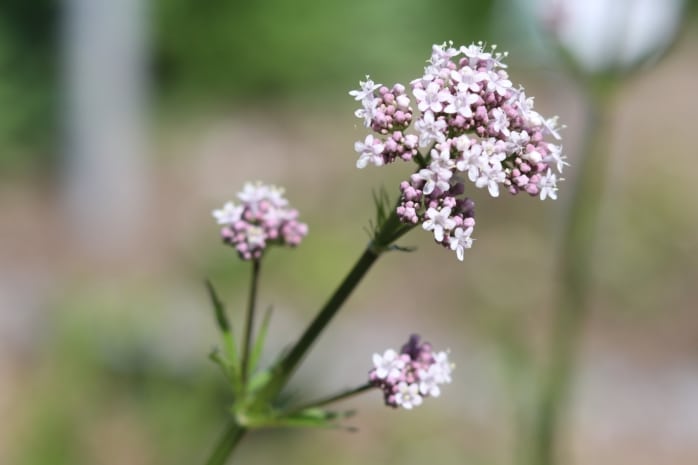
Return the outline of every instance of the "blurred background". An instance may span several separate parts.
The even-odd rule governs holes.
[[[400,345],[415,330],[439,348],[450,348],[457,365],[453,384],[414,412],[385,409],[377,392],[344,403],[360,413],[348,421],[360,431],[264,431],[248,436],[236,454],[238,463],[349,464],[513,464],[526,447],[521,430],[532,399],[533,379],[543,359],[551,314],[556,251],[583,138],[585,95],[573,73],[627,75],[615,95],[608,146],[611,157],[594,257],[591,319],[586,326],[569,415],[562,434],[565,464],[698,464],[698,224],[695,142],[698,62],[698,2],[677,3],[647,0],[577,2],[434,0],[319,2],[192,0],[4,0],[0,6],[0,420],[0,464],[203,464],[223,425],[230,399],[223,378],[206,356],[219,339],[202,281],[211,278],[237,321],[241,320],[250,269],[222,244],[210,211],[233,198],[247,179],[283,185],[311,232],[298,250],[274,250],[264,262],[259,304],[275,306],[266,360],[293,341],[362,250],[372,212],[371,190],[383,186],[392,194],[411,167],[404,165],[356,171],[353,143],[366,135],[348,94],[367,73],[380,83],[407,82],[420,75],[433,43],[485,41],[509,52],[510,78],[536,97],[536,109],[565,123],[563,144],[570,163],[556,203],[521,196],[493,199],[477,190],[477,241],[463,263],[431,243],[430,235],[415,229],[401,243],[419,247],[413,254],[388,254],[370,273],[293,380],[290,393],[306,399],[364,382],[373,352]],[[577,67],[557,55],[553,35],[566,46]]]

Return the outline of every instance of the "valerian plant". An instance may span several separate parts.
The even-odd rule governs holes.
[[[410,250],[395,243],[417,225],[432,234],[436,243],[455,252],[457,260],[465,260],[465,251],[473,246],[474,202],[466,194],[471,188],[485,189],[495,198],[503,190],[512,194],[523,192],[542,199],[556,199],[558,177],[566,164],[562,151],[556,118],[545,119],[533,109],[533,99],[510,81],[503,59],[507,56],[479,43],[455,48],[451,42],[433,46],[424,74],[410,82],[411,97],[402,83],[387,87],[366,78],[351,95],[362,105],[354,114],[373,132],[355,144],[356,167],[382,166],[399,160],[416,164],[413,174],[399,185],[399,197],[392,207],[385,194],[376,196],[376,215],[370,231],[370,240],[363,253],[296,342],[267,368],[259,369],[258,364],[271,314],[267,312],[257,335],[253,336],[260,266],[270,246],[298,246],[309,231],[296,210],[290,207],[282,189],[262,184],[246,184],[238,196],[238,203],[230,202],[212,213],[220,226],[224,243],[234,248],[241,259],[251,263],[251,284],[242,341],[238,344],[223,305],[212,285],[207,283],[223,342],[223,351],[210,354],[228,380],[234,397],[229,423],[207,464],[224,464],[247,430],[268,427],[319,427],[337,425],[347,414],[323,409],[327,405],[375,388],[381,390],[387,407],[411,409],[422,404],[424,398],[440,396],[442,386],[451,382],[452,365],[447,351],[437,351],[413,334],[399,351],[390,348],[374,355],[367,379],[361,385],[302,405],[287,407],[279,403],[279,394],[322,332],[378,258],[389,250]]]

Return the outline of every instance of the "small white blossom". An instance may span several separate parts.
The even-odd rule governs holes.
[[[395,395],[395,401],[397,405],[409,410],[422,404],[422,398],[419,393],[419,387],[416,383],[408,384],[405,382],[400,382],[397,387],[397,391]]]
[[[491,121],[491,126],[494,131],[503,133],[505,135],[509,135],[508,125],[509,127],[509,121],[507,116],[505,112],[500,108],[494,108],[491,113],[492,118]]]
[[[481,88],[479,83],[486,80],[488,78],[487,74],[479,71],[476,71],[467,65],[459,70],[453,70],[450,75],[451,79],[456,83],[457,90],[464,93],[469,91],[476,92],[480,92]]]
[[[446,140],[445,130],[446,132],[447,123],[441,118],[436,119],[434,115],[431,111],[428,111],[423,114],[421,118],[415,122],[415,128],[419,133],[419,147],[425,147],[434,142],[440,143]]]
[[[469,227],[465,229],[459,227],[455,229],[454,234],[449,239],[449,243],[451,250],[455,251],[457,256],[458,260],[463,261],[464,259],[464,250],[472,247],[473,239],[470,237],[473,231],[473,227]]]
[[[569,166],[569,162],[563,161],[567,158],[562,154],[562,147],[554,144],[548,144],[547,147],[549,152],[547,156],[542,160],[548,163],[554,163],[559,173],[562,173],[564,166]]]
[[[486,169],[489,165],[487,156],[482,153],[482,145],[475,143],[468,150],[464,151],[462,155],[456,163],[456,167],[459,171],[468,173],[468,177],[471,182],[475,182],[479,176],[481,169]]]
[[[360,154],[360,156],[356,164],[357,168],[361,169],[366,167],[370,163],[376,166],[381,166],[385,163],[382,154],[385,147],[384,144],[369,134],[366,137],[364,142],[356,141],[354,147],[355,151]]]
[[[418,103],[419,110],[423,112],[430,110],[436,113],[442,111],[444,102],[448,100],[451,94],[447,89],[442,89],[438,83],[434,82],[430,82],[425,89],[416,88],[412,91]]]
[[[475,182],[476,187],[480,188],[487,187],[490,195],[493,197],[499,197],[499,184],[504,182],[505,178],[505,174],[502,169],[501,164],[497,162],[492,164],[488,167],[480,170],[480,175]]]
[[[540,188],[540,199],[544,200],[548,197],[554,200],[557,199],[557,192],[558,188],[556,187],[557,177],[552,172],[549,168],[546,175],[541,178],[537,186]]]
[[[217,221],[218,225],[223,225],[232,224],[240,220],[244,207],[242,206],[236,206],[231,202],[227,202],[222,209],[213,210],[212,215]]]
[[[377,84],[372,81],[368,75],[366,75],[366,81],[360,81],[360,90],[353,90],[349,92],[349,95],[353,96],[356,101],[363,101],[369,96],[373,96],[373,92],[381,86],[381,84]]]
[[[425,183],[422,190],[425,195],[430,195],[437,187],[441,190],[448,189],[449,185],[447,181],[445,183],[439,177],[437,173],[429,169],[424,168],[417,173],[417,177],[425,181]]]
[[[363,107],[356,110],[354,114],[356,117],[364,120],[364,127],[370,127],[372,122],[376,115],[376,111],[379,104],[380,100],[376,98],[372,98],[366,97],[362,102]]]
[[[428,219],[423,222],[422,226],[424,230],[433,231],[436,241],[441,242],[444,238],[444,231],[453,229],[456,225],[455,221],[450,217],[451,211],[451,207],[445,207],[439,210],[432,207],[427,210],[426,215]]]
[[[495,92],[502,96],[506,96],[508,91],[512,88],[512,82],[503,75],[499,74],[505,72],[501,71],[499,73],[495,72],[491,72],[489,75],[489,79],[487,85],[487,90]]]
[[[438,383],[452,383],[451,374],[453,370],[453,364],[449,361],[447,352],[443,351],[434,354],[434,365],[432,365],[434,371],[434,375]]]
[[[449,113],[457,113],[467,118],[473,117],[472,105],[477,102],[481,98],[476,94],[465,92],[460,92],[454,96],[449,94],[449,97],[445,100],[449,104],[444,108],[444,112]]]
[[[559,133],[560,128],[561,130],[565,126],[560,126],[558,121],[560,117],[554,116],[543,120],[543,126],[547,133],[551,134],[556,140],[561,140],[561,137]]]
[[[252,225],[249,225],[247,229],[247,243],[252,247],[264,247],[266,242],[264,230],[260,227]]]
[[[380,379],[397,378],[404,367],[405,363],[393,349],[387,349],[382,356],[376,352],[373,356],[373,361],[376,372],[376,377]]]
[[[439,383],[436,376],[437,372],[433,368],[437,367],[434,365],[430,365],[428,370],[421,369],[418,371],[419,379],[419,390],[420,394],[424,396],[439,397],[440,393]]]

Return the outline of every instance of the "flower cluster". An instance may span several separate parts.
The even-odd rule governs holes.
[[[221,233],[224,242],[234,247],[243,260],[259,259],[268,245],[275,244],[294,246],[299,244],[308,231],[307,225],[298,221],[298,211],[288,206],[288,200],[283,196],[284,190],[275,186],[268,185],[247,183],[238,195],[241,204],[237,205],[232,202],[227,202],[222,209],[215,210],[211,213],[219,225],[223,225]]]
[[[402,197],[397,212],[403,222],[422,225],[425,230],[432,231],[435,241],[455,251],[459,260],[463,260],[464,249],[472,247],[471,235],[475,224],[472,200],[464,196],[466,178],[478,188],[486,188],[491,196],[498,197],[501,187],[513,195],[523,191],[533,196],[556,199],[558,175],[566,164],[561,145],[546,141],[546,137],[559,140],[557,117],[546,119],[533,109],[533,98],[526,95],[522,87],[513,87],[502,61],[506,53],[495,53],[495,46],[487,51],[482,43],[456,48],[451,42],[433,46],[432,55],[422,76],[411,82],[415,108],[403,85],[397,84],[390,88],[374,83],[367,75],[365,81],[360,81],[360,89],[349,92],[362,106],[355,114],[375,133],[354,144],[359,156],[356,167],[363,168],[370,164],[381,166],[399,159],[417,162],[418,168],[412,176],[401,184]],[[406,133],[412,126],[414,134]]]
[[[434,353],[430,344],[425,342],[421,343],[418,335],[412,335],[409,340],[401,349],[399,355],[394,349],[388,349],[381,355],[377,353],[373,355],[374,368],[369,372],[369,379],[372,384],[383,391],[386,405],[396,408],[400,407],[410,409],[421,404],[424,398],[429,396],[436,397],[440,396],[440,385],[451,382],[451,374],[453,366],[448,359],[448,354],[442,351]]]

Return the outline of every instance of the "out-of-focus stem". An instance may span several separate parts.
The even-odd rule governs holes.
[[[219,439],[217,444],[208,460],[207,460],[206,465],[224,465],[235,448],[247,430],[236,423],[232,419]]]
[[[340,393],[332,395],[328,397],[309,402],[300,406],[293,408],[291,412],[299,412],[311,408],[316,408],[331,404],[332,403],[347,399],[360,394],[376,387],[372,383],[367,383],[358,387],[340,392]]]
[[[253,267],[252,272],[246,320],[246,325],[244,334],[243,347],[241,366],[241,375],[242,385],[246,386],[248,375],[251,342],[255,311],[259,272],[260,268],[260,259],[253,259],[252,264]]]
[[[539,394],[528,465],[554,465],[556,461],[558,439],[575,367],[577,349],[589,309],[588,302],[591,273],[591,261],[606,176],[608,153],[608,145],[613,105],[611,88],[601,90],[590,88],[588,99],[588,112],[583,151],[563,233],[558,269],[560,282],[557,288],[556,303],[549,350],[551,357],[543,378]]]

